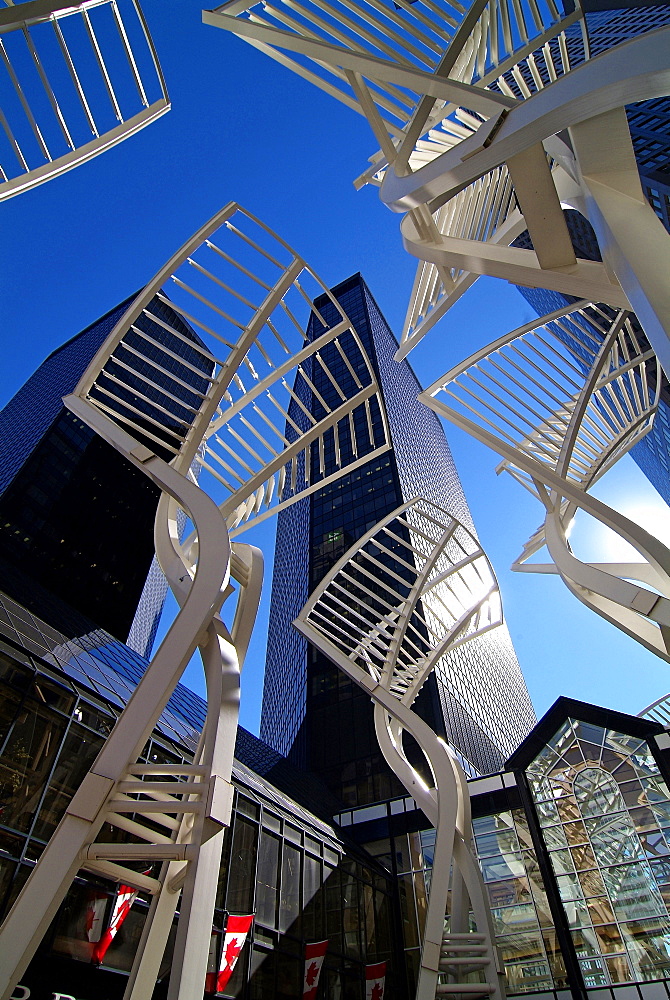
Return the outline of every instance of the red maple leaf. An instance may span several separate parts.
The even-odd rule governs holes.
[[[308,968],[306,974],[306,982],[308,986],[312,987],[317,979],[319,971],[319,966],[313,961]]]
[[[384,987],[376,982],[372,989],[371,996],[371,1000],[382,1000],[383,997]]]
[[[233,937],[229,941],[226,947],[225,960],[228,967],[232,968],[241,950],[242,945],[238,939]]]

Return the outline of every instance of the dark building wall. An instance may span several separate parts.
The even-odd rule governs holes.
[[[52,353],[0,413],[0,588],[56,627],[74,636],[101,626],[123,641],[131,632],[135,648],[144,653],[150,650],[167,587],[156,566],[143,594],[153,555],[153,523],[159,495],[157,488],[63,406],[61,397],[73,391],[94,356],[132,301],[131,297]],[[167,370],[163,383],[192,406],[207,382],[162,350],[162,346],[193,364],[203,366],[201,355],[157,323],[144,316],[137,322],[157,342],[151,345],[132,332],[127,338],[144,356]],[[166,305],[153,299],[151,310],[183,335],[198,343],[195,333]],[[128,352],[128,361],[138,373],[138,391],[145,387],[139,378],[150,362]],[[171,381],[170,371],[193,386],[194,393]],[[136,398],[138,409],[147,405]]]
[[[302,991],[305,941],[330,940],[321,978],[328,996],[363,996],[365,963],[388,961],[387,995],[394,1000],[405,1000],[402,950],[396,947],[392,898],[393,884],[387,871],[333,826],[328,794],[314,777],[301,773],[250,733],[240,728],[235,748],[233,817],[225,836],[214,923],[219,942],[226,912],[255,914],[254,924],[225,995],[243,1000],[294,1000]],[[4,917],[146,667],[146,661],[102,631],[70,641],[0,593],[0,919]],[[108,924],[119,884],[81,872],[68,893],[21,982],[33,1000],[52,1000],[53,995],[121,1000],[150,901],[140,893],[99,966],[92,952],[97,938],[91,923],[95,913],[99,934]],[[205,715],[205,702],[179,684],[143,752],[142,761],[164,764],[190,762]],[[172,938],[161,965],[154,1000],[166,997]]]

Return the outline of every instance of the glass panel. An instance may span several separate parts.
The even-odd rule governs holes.
[[[580,965],[584,979],[585,985],[589,988],[600,986],[608,985],[609,981],[604,962],[599,959],[591,959],[586,961],[580,961]]]
[[[641,835],[651,830],[656,830],[659,824],[652,810],[648,807],[641,807],[630,810],[630,815],[637,831]]]
[[[629,982],[634,978],[632,974],[631,969],[625,956],[618,956],[606,959],[606,965],[611,979],[613,983]]]
[[[521,876],[524,874],[523,865],[520,854],[511,853],[504,857],[498,856],[482,859],[481,864],[483,875],[485,881],[498,881],[517,876]]]
[[[361,948],[360,933],[361,927],[359,895],[359,886],[357,880],[352,876],[343,874],[342,883],[343,924],[345,953],[356,958],[361,957]],[[412,876],[406,876],[410,881]]]
[[[556,875],[560,875],[574,872],[574,867],[570,850],[562,850],[552,851],[549,856],[554,871]]]
[[[587,899],[587,904],[591,919],[594,924],[598,924],[612,922],[615,918],[609,899],[604,896]]]
[[[52,775],[50,785],[42,803],[33,832],[36,837],[48,839],[63,815],[65,808],[93,763],[102,744],[102,739],[83,727],[72,723]]]
[[[585,740],[598,746],[602,746],[605,739],[606,731],[602,728],[580,720],[576,724],[576,730],[580,740]]]
[[[517,878],[495,883],[488,883],[487,888],[491,907],[498,907],[507,906],[530,901],[530,893],[527,878]]]
[[[548,850],[559,848],[567,847],[568,841],[566,838],[566,831],[564,827],[560,826],[545,827],[542,832],[545,843]]]
[[[616,810],[621,811],[623,804],[617,783],[608,773],[600,768],[589,767],[585,769],[576,777],[573,785],[575,796],[580,805],[581,812],[584,817],[600,815]]]
[[[582,898],[582,889],[577,875],[573,873],[559,876],[556,879],[562,901],[573,900]]]
[[[603,870],[602,875],[617,916],[618,920],[642,919],[646,917],[665,913],[665,907],[648,863],[634,863],[629,865],[616,866]]]
[[[588,837],[584,823],[580,821],[570,823],[566,823],[564,827],[565,836],[568,844],[572,846],[588,842]]]
[[[670,827],[670,803],[666,801],[653,799],[650,798],[650,807],[659,826],[666,828]]]
[[[573,796],[568,796],[558,799],[556,802],[557,811],[562,822],[568,822],[580,819],[580,812],[578,804]]]
[[[279,923],[280,931],[286,931],[290,928],[293,934],[299,935],[300,931],[299,925],[301,877],[300,860],[300,851],[285,841],[283,851]]]
[[[537,932],[504,937],[496,941],[505,967],[507,987],[508,993],[520,993],[552,988],[551,976],[541,937]]]
[[[555,987],[559,989],[567,985],[567,976],[564,961],[554,928],[553,927],[542,932],[543,941]]]
[[[3,803],[2,823],[23,832],[28,831],[53,765],[66,725],[65,718],[31,699],[26,699],[19,714],[14,721],[0,758],[0,798]]]
[[[303,982],[302,976],[304,969],[301,959],[297,957],[278,953],[276,959],[277,976],[275,992],[271,995],[279,1000],[294,1000],[294,998],[299,997]]]
[[[586,820],[586,825],[596,857],[601,865],[606,865],[627,860],[633,860],[642,859],[644,855],[640,841],[627,813],[622,812]]]
[[[261,831],[257,870],[256,919],[259,923],[274,928],[276,924],[277,892],[279,871],[278,864],[280,839],[269,832]]]
[[[667,977],[670,972],[670,922],[666,917],[655,920],[636,921],[621,924],[620,929],[626,945],[627,952],[637,976],[646,981]]]
[[[270,952],[254,947],[252,957],[249,987],[249,994],[250,1000],[262,1000],[273,995],[274,991],[275,952]]]
[[[601,926],[594,927],[600,949],[604,953],[620,952],[624,950],[624,945],[619,930],[615,924],[609,924]]]
[[[530,904],[520,905],[491,910],[496,935],[500,936],[519,933],[520,932],[537,934],[537,920],[534,905]]]
[[[596,867],[596,859],[589,845],[582,845],[582,846],[571,848],[572,858],[576,869],[578,870]]]
[[[257,833],[257,825],[237,814],[235,818],[228,890],[226,900],[226,908],[232,913],[248,913],[252,911],[253,903],[253,891],[255,880]]]
[[[507,852],[515,852],[519,850],[519,845],[515,832],[507,827],[483,836],[476,837],[477,852],[480,857],[497,854],[503,854]]]
[[[580,872],[578,877],[585,897],[597,896],[606,894],[606,890],[599,872],[595,870]]]
[[[582,927],[582,928],[590,926],[590,915],[587,905],[584,900],[575,900],[564,902],[563,906],[568,920],[568,923],[571,928]]]

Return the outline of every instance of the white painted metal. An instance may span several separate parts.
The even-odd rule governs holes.
[[[168,1000],[187,1000],[203,993],[223,834],[232,806],[231,772],[239,702],[239,674],[259,605],[263,556],[250,545],[229,542],[229,529],[238,532],[389,448],[386,418],[371,364],[340,305],[292,249],[254,217],[231,202],[176,253],[117,323],[66,405],[163,490],[156,518],[156,554],[181,610],[0,931],[0,948],[15,959],[2,966],[0,994],[8,998],[75,875],[81,867],[139,888],[155,897],[126,991],[126,1000],[150,1000],[180,892],[181,907]],[[193,652],[199,645],[206,670],[208,716],[193,766],[158,768],[138,763],[138,757]],[[319,293],[326,295],[340,319],[329,329],[311,301]],[[101,841],[99,834],[106,823],[140,840],[128,845]],[[234,594],[233,580],[238,584],[235,613],[229,629],[222,620],[222,604]],[[193,534],[180,543],[178,525],[180,508],[191,519]],[[163,862],[159,876],[141,874],[147,862]],[[194,483],[191,468],[195,460],[203,467],[199,483]],[[170,335],[167,344],[156,338],[156,324]],[[202,382],[182,380],[185,369]],[[159,314],[155,298],[171,308]],[[185,348],[181,354],[169,349],[177,343]]]
[[[231,1],[203,15],[205,22],[234,32],[367,117],[380,149],[356,184],[379,183],[381,200],[394,211],[409,212],[402,225],[405,248],[420,259],[398,358],[402,358],[481,273],[624,307],[634,307],[666,371],[670,374],[670,297],[665,279],[670,263],[670,238],[643,199],[622,105],[670,93],[669,27],[637,37],[591,60],[581,9],[562,16],[552,0],[527,5],[477,0],[466,7],[437,0],[385,5],[369,0],[279,0],[274,4]],[[605,263],[575,260],[559,199],[568,188],[598,232]],[[560,145],[556,133],[571,128],[572,151],[551,165],[544,150]],[[532,251],[508,246],[525,227],[531,233]],[[511,183],[517,204],[509,220],[502,206],[509,208]],[[649,267],[649,239],[654,263]]]
[[[136,133],[169,110],[170,105],[160,65],[140,7],[136,0],[90,0],[68,7],[51,0],[30,0],[0,9],[0,200],[12,197],[84,163]]]
[[[294,625],[372,698],[379,745],[387,761],[436,830],[433,871],[424,932],[417,1000],[431,1000],[442,995],[504,996],[501,971],[482,877],[470,846],[472,835],[466,779],[453,753],[410,708],[425,681],[441,658],[448,657],[451,650],[501,623],[502,617],[497,585],[490,566],[477,540],[447,512],[419,497],[397,508],[357,541],[316,588]],[[423,751],[432,779],[429,785],[408,761],[403,745],[403,733],[410,733]],[[448,875],[453,865],[451,909],[447,917]],[[477,932],[468,933],[468,912],[472,909]]]
[[[533,535],[514,568],[537,572],[558,572],[568,587],[587,605],[665,659],[670,659],[670,551],[642,529],[586,492],[652,426],[660,389],[661,368],[632,316],[583,301],[549,315],[502,338],[453,369],[420,396],[425,403],[494,449],[506,459],[501,467],[534,493],[546,509],[545,525]],[[612,528],[638,550],[644,562],[631,564],[584,563],[574,557],[567,540],[568,529],[578,509]],[[548,548],[554,566],[526,563],[544,544]]]

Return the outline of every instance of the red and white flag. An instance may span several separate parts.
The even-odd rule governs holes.
[[[99,942],[104,926],[104,918],[109,897],[108,893],[96,893],[95,891],[89,896],[85,914],[85,929],[87,941],[93,944]]]
[[[223,991],[232,974],[238,957],[241,951],[254,918],[254,914],[248,915],[231,915],[227,918],[224,937],[217,971],[207,972],[204,992],[215,993]]]
[[[105,955],[118,931],[125,920],[138,894],[138,890],[123,884],[119,886],[108,926],[95,945],[91,956],[94,962],[102,963]]]
[[[321,969],[328,946],[328,940],[314,943],[307,943],[305,947],[305,966],[303,990],[303,1000],[312,1000],[316,997]]]
[[[366,965],[366,1000],[383,1000],[384,992],[386,968],[386,962],[382,962],[376,964]]]

